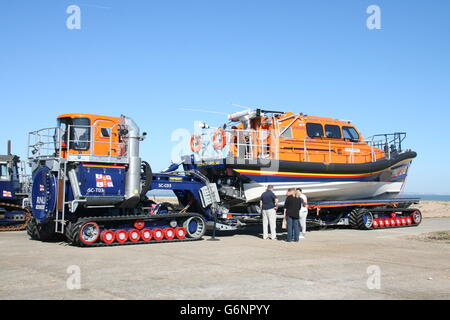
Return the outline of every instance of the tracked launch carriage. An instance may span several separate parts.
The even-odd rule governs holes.
[[[153,174],[149,164],[141,159],[139,153],[139,144],[146,137],[145,133],[141,134],[139,128],[131,118],[125,116],[111,117],[83,114],[69,114],[59,116],[57,127],[38,130],[29,134],[29,160],[32,164],[33,179],[32,202],[33,219],[28,225],[28,234],[35,239],[46,240],[62,234],[73,244],[87,246],[145,243],[159,241],[184,241],[201,239],[206,229],[206,218],[211,217],[211,212],[217,192],[211,184],[203,177],[194,173],[167,173]],[[178,211],[171,204],[157,204],[147,199],[146,194],[150,189],[169,189],[175,192],[183,205]]]

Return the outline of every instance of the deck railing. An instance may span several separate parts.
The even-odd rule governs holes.
[[[299,161],[312,162],[323,162],[330,163],[334,162],[347,163],[374,162],[382,157],[390,158],[394,152],[402,152],[401,144],[405,137],[406,133],[400,133],[377,135],[370,137],[367,141],[363,139],[360,141],[334,141],[323,138],[317,138],[297,139],[290,136],[285,131],[281,131],[283,135],[278,134],[273,130],[249,130],[227,129],[222,131],[226,136],[226,146],[222,149],[215,149],[213,137],[218,132],[217,129],[204,129],[201,134],[202,142],[202,147],[200,151],[193,153],[196,160],[207,160],[230,157],[247,160],[269,159],[278,160],[281,158],[295,158]],[[282,156],[283,152],[285,154],[292,154],[289,156]],[[385,147],[387,144],[389,148]]]
[[[43,159],[59,157],[65,157],[70,161],[78,161],[116,163],[126,163],[128,160],[127,154],[128,146],[127,141],[119,142],[113,140],[113,137],[114,127],[85,126],[79,125],[69,125],[66,131],[58,127],[45,128],[35,131],[29,133],[28,144],[28,159]]]

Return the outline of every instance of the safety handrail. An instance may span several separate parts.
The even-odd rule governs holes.
[[[106,162],[116,161],[118,158],[123,159],[127,159],[128,145],[126,140],[115,142],[113,140],[113,133],[116,126],[110,127],[75,125],[68,125],[67,130],[63,130],[59,127],[52,127],[30,132],[28,139],[28,159],[45,158],[61,158],[64,152],[67,158],[76,157],[80,158],[81,154],[88,161],[95,157],[95,161]],[[96,130],[102,131],[102,129],[107,130],[109,137],[96,137]],[[80,129],[85,131],[80,133]]]
[[[400,133],[377,135],[370,137],[366,140],[362,138],[358,141],[334,141],[327,137],[301,139],[277,135],[275,130],[255,130],[233,129],[224,129],[227,143],[223,149],[217,150],[211,150],[213,136],[219,129],[209,128],[211,129],[204,129],[201,134],[203,143],[203,149],[193,155],[201,159],[210,159],[217,158],[222,156],[231,155],[237,158],[255,160],[263,158],[279,159],[279,153],[283,151],[279,147],[282,143],[283,149],[295,153],[302,154],[304,161],[310,161],[311,156],[318,152],[327,152],[324,159],[331,164],[333,154],[337,154],[337,149],[342,149],[339,155],[347,157],[347,163],[355,163],[355,157],[366,157],[367,161],[374,162],[381,158],[385,157],[390,158],[393,152],[402,152],[401,144],[405,138],[406,133]],[[383,137],[391,144],[395,143],[395,147],[386,150],[374,137]],[[320,145],[323,145],[323,150],[318,150]],[[347,145],[342,148],[343,144]],[[292,145],[292,149],[288,148]]]

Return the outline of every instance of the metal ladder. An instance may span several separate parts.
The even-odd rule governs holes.
[[[65,200],[66,194],[65,189],[66,191],[67,166],[67,163],[65,160],[60,167],[58,171],[58,175],[57,179],[58,183],[57,196],[56,210],[55,219],[55,232],[58,233],[64,234],[65,228],[65,212],[67,204]]]

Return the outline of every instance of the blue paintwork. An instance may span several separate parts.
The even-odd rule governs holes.
[[[4,201],[6,200],[10,201],[15,199],[15,189],[14,182],[10,180],[8,181],[3,180],[1,181],[0,182],[0,201]],[[11,197],[3,196],[3,193],[4,191],[9,192],[11,192]]]
[[[195,202],[190,211],[198,212],[204,216],[206,220],[213,220],[213,217],[211,215],[211,211],[209,208],[205,209],[201,207],[201,200],[199,194],[199,190],[206,185],[202,182],[190,176],[183,176],[164,173],[155,173],[153,177],[151,189],[154,190],[172,190],[175,194],[179,200],[182,205],[186,205],[189,203],[190,197],[194,198]]]
[[[33,215],[39,223],[45,223],[52,214],[54,213],[56,205],[57,191],[56,177],[53,174],[48,167],[42,167],[36,171],[33,175],[32,200],[32,211]]]
[[[210,168],[226,168],[226,160],[222,158],[213,159],[209,161],[207,160],[199,161],[195,161],[194,155],[190,155],[192,156],[187,156],[183,157],[183,166],[184,170],[188,171],[189,170],[198,170]]]
[[[191,221],[188,226],[189,231],[190,233],[194,233],[197,230],[198,224],[196,220],[191,220]]]
[[[78,179],[80,183],[81,196],[123,196],[125,193],[125,180],[126,174],[124,168],[98,167],[94,167],[79,165],[76,170]],[[108,180],[103,180],[99,177],[108,177]]]

